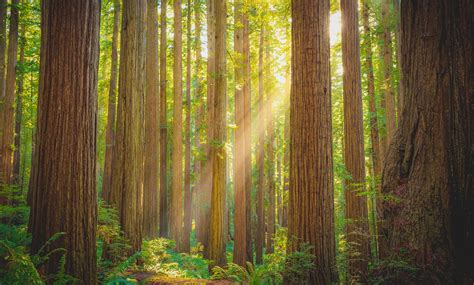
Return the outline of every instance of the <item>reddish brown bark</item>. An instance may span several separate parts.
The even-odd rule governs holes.
[[[169,237],[169,229],[168,224],[169,220],[168,209],[168,197],[167,174],[167,164],[168,166],[167,149],[168,141],[167,134],[168,127],[167,116],[167,98],[166,94],[167,78],[167,66],[166,62],[167,40],[167,22],[166,18],[167,4],[168,0],[161,0],[161,7],[160,30],[160,81],[160,111],[160,145],[159,143],[160,151],[160,209],[159,213],[160,225],[160,236],[165,237]]]
[[[275,220],[276,216],[275,197],[275,177],[274,173],[275,169],[274,138],[273,111],[272,109],[273,99],[272,91],[266,94],[265,106],[266,128],[267,133],[266,140],[266,157],[267,163],[266,167],[267,193],[267,198],[268,202],[267,209],[266,244],[265,250],[267,254],[273,253],[273,240],[275,232]],[[266,51],[265,58],[268,62],[265,62],[267,68],[269,68],[268,64],[269,58],[270,60],[268,47],[266,47]]]
[[[3,136],[1,148],[2,154],[2,160],[0,163],[0,183],[12,184],[13,174],[13,156],[15,116],[15,94],[16,72],[17,59],[18,41],[18,10],[19,0],[12,0],[9,31],[8,48],[8,58],[5,85],[5,91],[3,111],[3,121]]]
[[[344,163],[351,178],[345,180],[345,203],[346,235],[348,250],[348,271],[351,282],[363,282],[367,276],[368,264],[370,257],[370,250],[368,224],[367,197],[360,192],[365,192],[365,166],[363,121],[360,56],[358,13],[358,2],[351,0],[341,0],[342,32],[342,58],[344,73],[343,72],[344,130]]]
[[[32,234],[32,252],[36,253],[52,235],[62,231],[66,234],[46,248],[46,252],[50,252],[56,248],[63,248],[67,251],[65,269],[67,273],[79,279],[81,284],[97,284],[96,257],[96,232],[97,210],[96,185],[96,160],[97,76],[98,69],[100,0],[78,1],[50,0],[42,2],[42,21],[40,83],[38,103],[37,136],[30,188],[31,193],[30,230]],[[60,254],[53,254],[40,269],[46,274],[57,273]]]
[[[211,0],[213,7],[209,12],[214,12],[215,26],[215,94],[211,107],[211,119],[212,125],[210,153],[210,161],[212,165],[212,183],[211,208],[209,234],[209,259],[214,260],[214,265],[223,266],[226,262],[225,249],[225,245],[227,237],[227,228],[225,224],[226,206],[226,153],[225,149],[226,135],[226,4],[227,0]]]
[[[186,71],[186,98],[185,145],[185,160],[184,183],[184,221],[183,244],[183,252],[190,252],[190,237],[192,225],[192,210],[191,173],[191,59],[191,13],[192,15],[191,1],[187,0],[187,38]]]
[[[15,120],[15,131],[14,146],[13,169],[13,183],[19,186],[20,194],[23,188],[22,181],[23,177],[20,173],[21,163],[21,128],[22,120],[23,104],[22,95],[24,87],[24,72],[22,71],[18,74],[17,83],[16,99]],[[22,25],[21,28],[20,45],[19,66],[23,66],[25,61],[25,32],[24,25]]]
[[[174,10],[174,34],[173,49],[174,53],[173,70],[173,134],[172,138],[173,146],[172,173],[171,211],[170,216],[170,223],[171,227],[170,237],[176,241],[176,248],[178,252],[183,251],[183,245],[182,241],[183,231],[183,171],[182,148],[182,61],[182,4],[181,0],[174,0],[173,6]]]
[[[158,77],[158,9],[156,0],[147,0],[147,17],[146,52],[146,82],[145,105],[145,138],[144,161],[143,210],[143,232],[145,238],[154,238],[158,236],[159,214],[159,187],[158,182],[159,160],[158,156],[159,150],[159,110]]]
[[[104,168],[104,172],[102,188],[102,198],[109,203],[111,202],[110,192],[112,172],[113,148],[115,141],[115,131],[117,86],[118,52],[117,50],[120,24],[120,0],[114,0],[114,24],[113,29],[112,44],[111,67],[109,88],[108,105],[107,125],[106,130],[106,144]]]
[[[312,251],[315,255],[315,266],[306,281],[311,284],[329,284],[337,280],[335,249],[333,174],[332,151],[331,95],[330,80],[329,1],[293,0],[292,5],[292,84],[290,100],[290,178],[289,201],[288,235],[289,239],[288,251],[292,252],[299,249],[302,241],[314,246]],[[291,284],[291,280],[286,279],[285,284]]]
[[[116,140],[114,148],[111,193],[111,203],[117,207],[122,228],[126,238],[130,241],[133,251],[139,251],[142,243],[143,215],[143,186],[144,170],[143,166],[144,146],[144,112],[143,108],[145,91],[144,80],[145,60],[146,0],[124,0],[122,17],[119,80],[118,107],[116,129]]]
[[[6,48],[6,29],[7,7],[7,0],[0,0],[0,118],[2,118],[0,121],[0,147],[2,146],[3,132],[3,126],[4,122],[1,114],[5,113],[4,112],[5,88],[5,71],[6,52],[5,54]],[[1,165],[3,153],[0,148],[0,163]]]
[[[406,284],[471,284],[474,279],[472,267],[474,252],[474,191],[474,152],[473,105],[472,88],[474,81],[472,74],[473,58],[474,24],[472,20],[473,2],[468,0],[450,1],[446,0],[426,1],[403,1],[401,9],[401,38],[404,105],[400,127],[388,152],[382,180],[382,193],[398,199],[384,200],[382,234],[387,241],[389,248],[380,254],[385,258],[406,252],[413,265],[419,269],[414,277],[408,275],[399,282]]]

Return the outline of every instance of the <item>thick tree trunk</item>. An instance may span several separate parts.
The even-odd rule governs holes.
[[[384,201],[382,235],[388,240],[389,252],[381,252],[383,258],[398,254],[403,250],[419,270],[413,279],[408,274],[405,280],[400,280],[405,284],[471,284],[474,280],[474,272],[472,268],[474,252],[474,187],[474,131],[473,127],[474,115],[472,88],[474,81],[472,74],[473,59],[474,25],[472,18],[474,3],[468,0],[451,1],[447,0],[426,1],[402,1],[401,28],[403,85],[404,103],[401,125],[388,152],[384,169],[382,184],[382,194],[397,198]]]
[[[142,239],[143,207],[143,181],[144,175],[143,171],[144,139],[144,97],[145,93],[144,78],[145,62],[146,0],[124,0],[123,4],[120,57],[118,107],[116,130],[116,142],[114,148],[111,195],[111,201],[118,209],[120,220],[125,236],[130,242],[134,251],[140,250]]]
[[[106,144],[104,168],[104,172],[102,188],[102,198],[109,203],[111,202],[111,196],[110,192],[111,184],[112,171],[113,153],[115,141],[115,130],[117,91],[117,79],[118,75],[117,71],[118,67],[118,52],[117,50],[120,24],[120,0],[114,0],[114,24],[113,29],[112,44],[111,67],[109,88],[108,103],[108,109],[106,133]]]
[[[237,0],[234,7],[235,13],[235,30],[234,35],[235,61],[235,122],[236,126],[235,135],[235,149],[234,172],[234,188],[235,200],[234,229],[234,263],[245,266],[247,261],[247,226],[247,212],[246,208],[249,201],[246,200],[246,180],[251,178],[246,176],[245,127],[244,106],[244,96],[243,87],[244,83],[243,74],[244,67],[243,54],[243,6],[242,1]]]
[[[182,148],[182,73],[182,4],[181,0],[174,0],[174,45],[173,49],[174,53],[173,70],[173,138],[172,136],[173,146],[172,175],[171,210],[170,220],[171,228],[171,233],[170,237],[176,241],[176,248],[178,252],[183,251],[183,245],[182,241],[183,231],[183,171]]]
[[[159,115],[160,125],[160,141],[159,145],[160,151],[160,182],[159,180],[160,188],[160,209],[159,213],[160,225],[159,231],[161,237],[169,237],[169,230],[168,223],[169,221],[167,175],[167,167],[168,163],[167,150],[168,141],[167,134],[168,127],[167,116],[167,98],[166,94],[167,78],[166,52],[167,50],[167,4],[168,0],[161,0],[160,37],[160,80],[159,78],[160,86],[160,99],[159,97],[160,105]]]
[[[367,197],[359,193],[365,192],[365,165],[363,119],[361,81],[360,52],[358,16],[358,2],[351,0],[341,0],[342,32],[342,57],[344,73],[343,75],[344,115],[344,160],[347,171],[351,178],[345,181],[345,201],[346,235],[349,261],[348,266],[351,282],[364,282],[367,274],[370,251],[368,224]]]
[[[383,92],[383,96],[381,102],[381,107],[385,113],[385,132],[381,134],[382,160],[386,156],[386,152],[395,133],[396,127],[396,120],[395,101],[392,84],[392,67],[393,63],[392,46],[392,39],[390,21],[390,13],[389,0],[382,0],[382,14],[383,36],[383,45],[382,49],[383,57],[383,82],[382,86]]]
[[[0,183],[12,184],[13,175],[13,154],[14,150],[12,146],[14,145],[15,106],[15,94],[16,72],[17,59],[18,41],[18,10],[19,0],[12,0],[10,19],[10,24],[8,44],[8,58],[4,101],[3,116],[3,135],[1,152],[2,150],[2,160],[0,163]]]
[[[212,183],[211,208],[209,234],[209,258],[215,262],[214,265],[223,266],[226,262],[225,249],[225,245],[227,233],[225,224],[226,206],[226,153],[225,149],[226,135],[226,0],[212,0],[214,7],[213,11],[215,16],[215,95],[210,106],[212,110],[211,115],[212,128],[210,152],[210,161],[212,165]]]
[[[186,82],[186,115],[185,146],[185,162],[184,185],[184,222],[183,245],[183,252],[190,252],[190,237],[192,225],[192,210],[191,173],[191,59],[191,13],[192,15],[191,1],[187,0],[187,39]]]
[[[213,124],[209,123],[214,121],[213,113],[214,111],[215,83],[216,83],[215,76],[216,71],[215,58],[215,4],[214,0],[207,0],[207,36],[208,44],[207,73],[207,140],[205,148],[206,148],[206,160],[204,164],[201,182],[203,189],[201,196],[202,220],[200,232],[197,232],[199,241],[204,245],[205,250],[204,254],[207,259],[209,256],[209,235],[211,207],[212,177],[213,173],[212,168],[212,162],[210,154],[211,150],[211,143],[213,139]]]
[[[145,143],[144,168],[143,211],[143,232],[145,238],[154,238],[158,236],[159,213],[159,186],[158,182],[159,160],[158,156],[159,150],[159,110],[158,77],[158,9],[156,0],[147,0],[147,21],[146,44],[146,82],[145,105]]]
[[[307,281],[311,284],[329,284],[337,280],[335,249],[334,209],[332,146],[331,95],[330,77],[329,1],[295,0],[292,3],[292,86],[290,100],[291,119],[290,124],[290,178],[288,236],[290,237],[288,251],[292,252],[299,249],[302,241],[314,246],[312,251],[315,255],[315,265]],[[291,284],[290,280],[286,279],[284,283]]]
[[[400,42],[401,37],[400,32],[401,32],[400,13],[400,0],[393,0],[393,4],[395,17],[396,21],[396,28],[395,32],[396,38],[396,50],[397,64],[399,72],[398,86],[397,107],[397,122],[399,123],[401,120],[402,109],[403,103],[403,93],[402,89],[403,79],[403,75],[401,71],[401,57],[402,59],[401,50],[401,40]]]
[[[258,58],[258,87],[257,110],[257,146],[256,150],[257,182],[257,191],[256,212],[257,216],[256,243],[256,264],[262,264],[263,260],[263,250],[265,239],[265,222],[264,199],[265,184],[264,163],[265,127],[264,102],[264,93],[263,70],[263,49],[265,33],[263,26],[260,32],[260,36]]]
[[[96,232],[97,210],[96,185],[96,130],[97,108],[97,80],[99,49],[99,31],[100,1],[96,0],[80,1],[50,0],[42,2],[42,33],[40,83],[38,103],[37,136],[30,188],[32,195],[30,217],[30,230],[32,234],[32,252],[36,253],[54,234],[61,232],[66,234],[46,248],[47,253],[56,248],[63,248],[67,251],[65,268],[67,273],[81,280],[82,284],[97,284],[96,257]],[[52,255],[43,266],[44,274],[57,273],[60,256],[59,252]],[[68,44],[64,44],[64,38],[68,38]]]
[[[379,181],[381,174],[381,155],[379,137],[379,133],[376,102],[375,93],[375,88],[372,46],[371,34],[371,30],[369,22],[369,0],[364,0],[362,9],[365,43],[364,42],[365,52],[365,58],[364,62],[367,74],[367,91],[369,103],[370,121],[370,127],[371,155],[374,181],[373,188],[374,186],[379,194]],[[377,227],[378,215],[375,215],[375,218],[371,224],[373,236],[374,236],[376,245],[376,250],[378,253],[378,247],[383,245],[378,241]],[[376,213],[380,209],[379,205],[381,201],[381,197],[376,194],[375,201],[371,201],[373,207],[372,211]]]

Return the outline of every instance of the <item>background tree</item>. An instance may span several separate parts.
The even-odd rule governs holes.
[[[116,131],[116,142],[114,148],[111,195],[111,203],[117,207],[122,228],[126,237],[130,242],[134,251],[140,251],[142,240],[143,206],[143,175],[144,136],[143,130],[144,118],[144,97],[145,93],[144,78],[145,62],[146,0],[123,0],[123,6],[121,36],[119,92]]]
[[[114,18],[112,42],[112,48],[111,63],[109,87],[108,104],[107,126],[106,133],[106,144],[104,170],[102,189],[102,198],[109,203],[111,201],[110,192],[112,172],[113,151],[115,142],[115,129],[117,92],[118,62],[118,53],[117,49],[118,45],[120,22],[120,0],[114,0]]]
[[[167,131],[168,127],[167,116],[167,99],[166,95],[167,75],[166,53],[167,49],[167,5],[168,0],[161,0],[160,37],[160,100],[160,109],[159,113],[160,119],[160,145],[159,143],[160,151],[160,211],[159,215],[160,219],[160,236],[164,237],[168,237],[168,223],[169,219],[168,210],[168,198],[167,175]]]
[[[290,100],[290,110],[291,114],[290,127],[290,177],[288,231],[289,240],[288,251],[292,252],[300,249],[301,242],[306,242],[313,246],[313,252],[315,256],[315,268],[311,271],[308,282],[312,284],[329,284],[336,281],[335,260],[334,205],[333,182],[331,103],[329,36],[329,1],[294,0],[291,5],[292,15],[292,86]]]
[[[226,0],[211,0],[212,4],[209,8],[209,13],[214,13],[215,23],[215,93],[211,106],[211,120],[212,124],[210,160],[212,164],[212,185],[211,208],[209,243],[209,258],[215,262],[214,264],[220,266],[226,264],[225,253],[226,229],[225,223],[226,205],[225,175],[226,177],[226,153],[225,149],[226,135],[226,32]]]
[[[156,0],[147,0],[146,61],[146,82],[145,105],[145,141],[144,164],[143,216],[143,225],[144,237],[149,238],[154,238],[158,236],[159,214],[159,197],[158,172],[159,162],[158,158],[159,148],[159,110],[158,77],[158,25],[157,21],[158,17],[158,9]]]
[[[412,263],[420,272],[408,282],[452,284],[466,284],[473,281],[472,260],[474,253],[472,228],[474,219],[473,166],[473,138],[472,123],[474,113],[471,92],[474,78],[468,74],[472,67],[474,25],[472,21],[473,2],[465,0],[455,1],[438,0],[434,1],[406,1],[401,4],[401,38],[404,105],[400,127],[388,152],[385,163],[382,184],[382,194],[397,198],[383,202],[383,216],[382,233],[388,242],[389,252],[381,252],[383,258],[400,253],[401,246],[405,249]]]
[[[365,167],[364,146],[363,113],[361,85],[361,78],[359,32],[358,17],[358,2],[349,0],[341,0],[342,30],[342,58],[344,71],[343,75],[344,93],[344,161],[350,178],[345,181],[345,203],[346,235],[349,254],[349,274],[351,279],[356,282],[362,282],[366,278],[370,256],[367,203],[367,197],[360,194],[365,192]]]
[[[32,174],[30,189],[32,196],[30,219],[32,238],[32,251],[37,252],[51,236],[59,232],[65,232],[64,236],[49,246],[48,253],[55,248],[65,248],[67,252],[65,268],[66,272],[88,284],[97,284],[96,257],[96,224],[97,214],[96,181],[96,162],[97,77],[98,65],[100,0],[77,1],[51,0],[43,2],[42,9],[41,71],[37,126],[37,139]],[[44,264],[44,273],[51,274],[57,271],[60,254],[55,253]],[[67,36],[68,44],[63,43]]]
[[[4,113],[5,95],[5,77],[6,47],[6,29],[7,7],[7,0],[0,0],[0,114]],[[3,119],[0,122],[0,147],[2,147],[3,133],[4,124]],[[0,148],[0,165],[3,161],[2,158],[3,156],[3,152]],[[0,115],[0,118],[4,116]],[[3,176],[1,172],[0,175]]]
[[[11,7],[8,46],[8,58],[6,74],[3,116],[3,124],[2,155],[2,160],[0,166],[0,175],[2,175],[0,180],[7,184],[12,184],[14,143],[15,109],[15,91],[18,43],[18,28],[19,14],[18,10],[19,0],[12,0]]]

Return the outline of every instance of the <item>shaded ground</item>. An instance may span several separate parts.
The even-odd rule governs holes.
[[[142,284],[165,285],[179,284],[194,285],[202,285],[206,284],[221,285],[229,285],[234,284],[230,281],[224,280],[211,280],[203,279],[181,278],[173,277],[156,275],[155,273],[145,272],[130,272],[128,277],[137,281]]]

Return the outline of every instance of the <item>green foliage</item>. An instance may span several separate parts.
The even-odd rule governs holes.
[[[399,253],[393,255],[388,258],[378,261],[370,266],[369,277],[368,279],[370,284],[378,285],[379,284],[405,284],[412,283],[409,281],[418,280],[417,274],[420,269],[414,266],[409,253],[405,249],[401,249]]]
[[[294,284],[306,284],[306,280],[308,279],[309,273],[313,270],[315,266],[314,261],[315,256],[311,252],[313,249],[313,247],[305,243],[301,243],[299,250],[288,254],[286,258],[284,276]]]

